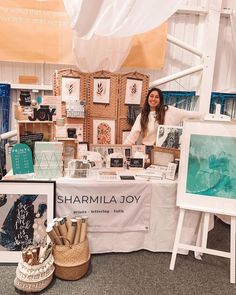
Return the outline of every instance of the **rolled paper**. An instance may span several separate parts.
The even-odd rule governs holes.
[[[77,220],[75,219],[71,219],[70,224],[69,228],[68,226],[67,238],[70,242],[70,244],[73,244],[75,235],[76,234],[77,224]]]
[[[70,216],[64,216],[63,218],[65,222],[67,230],[68,231],[71,225],[71,221],[69,217]]]
[[[50,244],[45,247],[43,247],[43,250],[41,252],[41,256],[39,258],[39,263],[43,263],[46,258],[48,257],[51,252],[51,246]]]
[[[28,260],[27,254],[27,250],[22,250],[22,258],[24,262],[27,262]]]
[[[77,223],[77,227],[75,235],[73,244],[78,244],[80,240],[80,236],[81,228],[82,218],[80,217],[76,217]]]
[[[26,254],[28,259],[27,263],[30,265],[32,265],[33,257],[32,251],[30,250],[28,250]]]
[[[83,242],[85,239],[87,235],[87,223],[88,217],[84,217],[86,216],[82,217],[81,226],[80,238],[80,242]]]
[[[55,231],[52,227],[47,227],[46,232],[50,238],[52,242],[53,243],[57,245],[63,245],[63,243],[61,239],[62,238],[59,238]]]
[[[58,221],[58,228],[61,236],[66,237],[67,235],[67,228],[65,223],[65,219],[63,218],[59,218]],[[69,244],[67,240],[65,239],[63,239],[63,243],[66,245]]]
[[[37,265],[39,263],[38,259],[38,255],[37,250],[35,247],[33,250],[32,248],[32,252],[33,258],[32,265]]]
[[[55,221],[53,227],[54,230],[58,236],[60,236],[60,232],[58,228],[58,223],[59,225],[58,221]]]

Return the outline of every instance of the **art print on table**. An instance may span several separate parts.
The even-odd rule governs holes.
[[[145,145],[132,145],[132,157],[136,157],[137,153],[140,157],[141,154],[144,158],[145,156],[145,149],[146,151]]]
[[[183,130],[183,128],[179,126],[159,125],[157,133],[156,144],[156,146],[160,147],[171,148],[180,149],[181,145],[181,138]]]
[[[199,210],[236,216],[236,129],[234,124],[227,123],[207,122],[202,123],[189,121],[184,123],[183,141],[181,151],[179,176],[178,199],[178,204],[192,208],[197,207]]]
[[[74,77],[62,77],[62,88],[61,93],[62,101],[70,101],[79,100],[80,98],[80,78]]]
[[[125,129],[123,132],[122,130],[122,143],[123,145],[126,139],[129,135],[130,134],[130,130],[126,131]]]
[[[47,237],[46,232],[47,223],[52,221],[54,212],[54,198],[55,184],[54,182],[18,181],[0,181],[0,192],[1,190],[0,199],[0,262],[18,262],[20,257],[21,251],[31,245],[39,245]]]
[[[102,78],[94,78],[94,82],[93,101],[95,103],[109,104],[110,94],[110,79]]]
[[[93,122],[93,144],[114,144],[115,142],[115,120],[100,120],[94,119]]]
[[[142,93],[142,80],[131,79],[127,79],[126,84],[125,102],[125,104],[131,104],[140,105],[141,101]]]

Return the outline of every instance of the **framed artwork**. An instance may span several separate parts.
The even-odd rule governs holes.
[[[110,92],[110,79],[104,78],[94,78],[94,82],[93,101],[95,103],[109,104]]]
[[[103,119],[105,120],[97,119],[93,119],[93,144],[115,144],[115,120],[109,120]]]
[[[174,155],[174,159],[179,159],[180,157],[180,149],[169,148],[161,147],[154,146],[151,152],[153,151],[157,152],[156,151],[164,153],[173,153]]]
[[[183,128],[179,126],[161,125],[159,125],[157,133],[156,144],[156,146],[168,148],[171,148],[180,149],[181,145],[181,139],[183,131]]]
[[[153,165],[164,166],[168,166],[168,164],[174,161],[175,157],[175,151],[172,149],[161,149],[154,147],[151,152],[151,164]]]
[[[132,79],[127,79],[126,84],[125,102],[125,104],[131,104],[140,105],[141,101],[142,91],[142,80]]]
[[[214,213],[224,214],[236,217],[236,129],[235,124],[220,122],[197,122],[185,121],[183,129],[183,137],[181,151],[179,175],[177,199],[177,205],[183,208]]]
[[[22,250],[33,244],[36,245],[41,243],[47,236],[46,231],[47,224],[52,221],[54,215],[55,181],[28,181],[4,180],[0,182],[0,263],[15,263],[19,262],[21,253]]]
[[[62,84],[61,93],[62,101],[70,101],[79,100],[80,98],[80,78],[76,77],[63,77],[62,75]]]
[[[89,143],[87,142],[78,142],[77,145],[77,156],[86,152],[89,150]]]

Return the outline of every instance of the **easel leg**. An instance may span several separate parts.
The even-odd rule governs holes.
[[[230,283],[235,283],[235,236],[236,222],[236,218],[235,216],[231,216],[230,239]]]
[[[202,239],[202,249],[205,250],[206,250],[207,245],[208,231],[209,227],[209,223],[210,213],[206,212],[202,214],[204,214],[203,228]]]
[[[170,265],[170,270],[173,270],[174,268],[177,254],[179,241],[180,241],[181,232],[183,224],[184,217],[185,213],[185,209],[181,208],[180,209],[180,213],[179,217],[178,222],[176,233],[173,249],[172,254]]]

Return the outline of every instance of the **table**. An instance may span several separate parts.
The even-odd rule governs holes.
[[[149,231],[121,232],[89,232],[88,235],[91,253],[124,252],[129,252],[144,249],[156,252],[172,252],[179,213],[179,209],[176,206],[177,181],[163,180],[149,180],[147,184],[151,186],[152,191],[151,200],[150,223],[150,227]],[[181,242],[190,244],[195,242],[197,238],[198,230],[201,220],[201,213],[196,211],[186,211],[185,218],[181,238]],[[91,182],[99,187],[104,184],[104,181],[83,179],[60,178],[56,180],[58,184],[79,183],[90,186]],[[125,180],[120,187],[121,190],[125,190]],[[183,255],[187,251],[180,250]],[[139,181],[137,179],[135,185],[138,185]],[[110,182],[114,180],[107,180]]]

